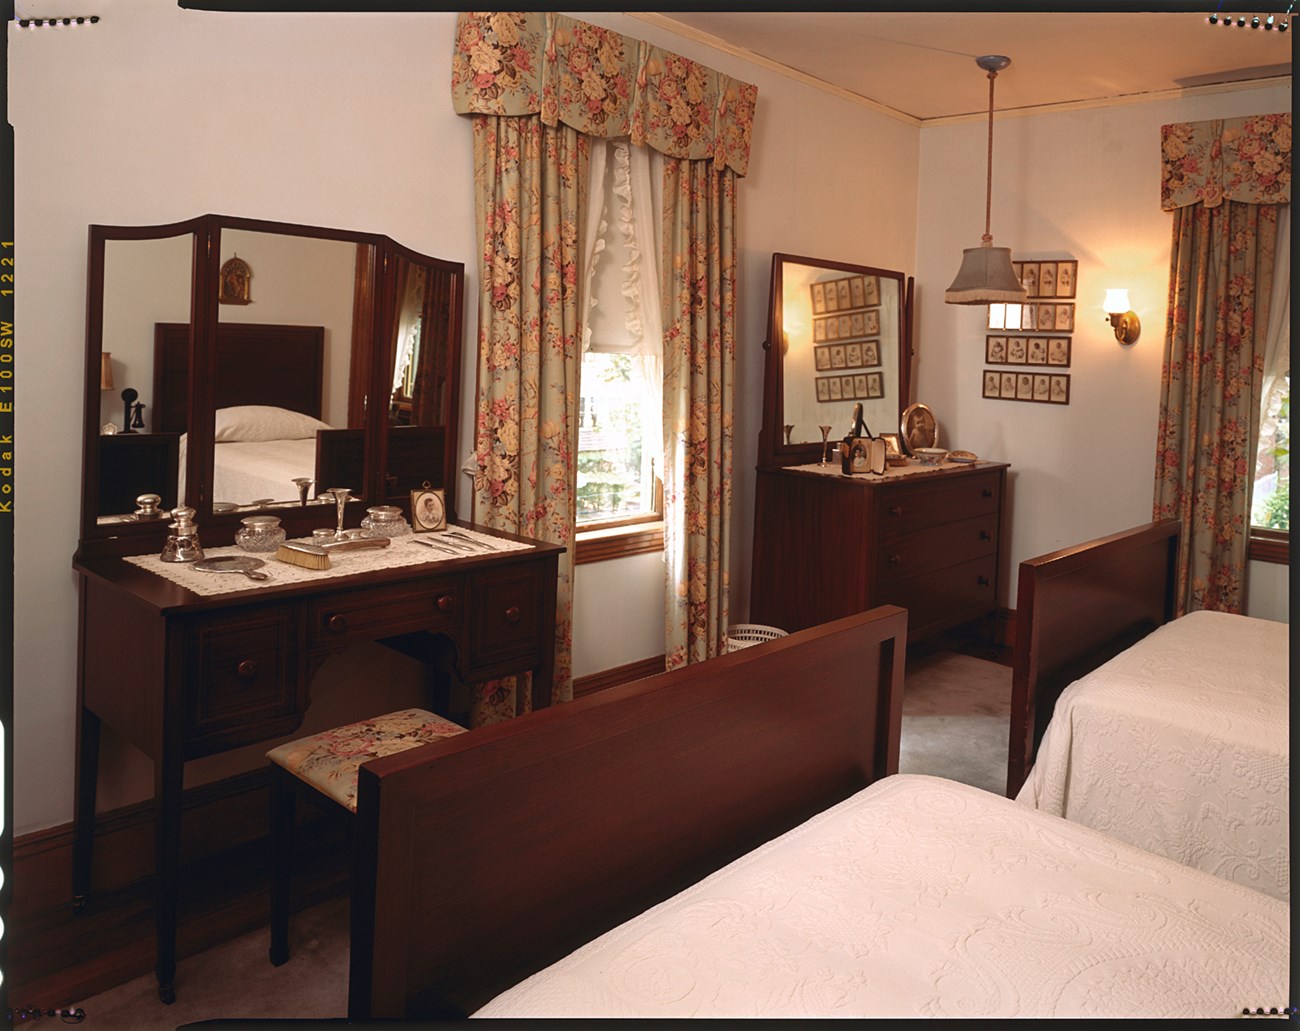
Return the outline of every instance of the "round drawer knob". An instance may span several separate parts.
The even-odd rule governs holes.
[[[521,614],[520,609],[516,606],[511,606],[505,610],[505,618],[508,623],[516,623],[519,621]]]
[[[982,488],[981,495],[984,498],[993,498],[993,493],[991,488]]]
[[[981,575],[977,577],[977,584],[980,586],[988,586],[990,582],[988,577]]]
[[[237,664],[236,672],[239,678],[247,680],[255,678],[257,674],[257,664],[254,660],[246,659]]]
[[[336,614],[328,618],[327,625],[330,632],[337,633],[345,633],[348,625],[346,616],[340,614]]]
[[[437,599],[436,604],[439,610],[443,612],[448,612],[452,611],[455,605],[454,598],[450,595],[443,595]]]
[[[889,557],[888,562],[892,565],[899,565],[901,562],[901,556],[896,554]]]
[[[897,517],[902,517],[904,510],[902,505],[895,505],[890,508],[890,514]]]
[[[985,541],[991,540],[991,535],[989,531],[985,530],[979,530],[979,539]]]

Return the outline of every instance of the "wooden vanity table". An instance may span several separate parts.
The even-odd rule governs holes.
[[[81,535],[73,563],[80,590],[77,755],[73,877],[74,911],[86,908],[91,877],[101,726],[108,725],[151,758],[155,767],[157,980],[162,1000],[174,1000],[182,772],[187,761],[295,733],[309,704],[311,679],[326,658],[356,641],[378,641],[470,683],[529,672],[533,708],[549,705],[553,676],[558,546],[479,527],[469,529],[525,547],[451,557],[397,541],[387,559],[347,568],[342,554],[327,574],[267,562],[275,581],[215,593],[206,584],[140,566],[134,559],[160,556],[172,517],[135,508],[141,495],[158,494],[193,510],[203,548],[230,547],[245,517],[276,516],[289,539],[303,539],[319,528],[358,527],[369,506],[397,507],[409,518],[412,490],[440,490],[452,516],[461,460],[457,439],[464,296],[464,264],[421,254],[382,234],[209,214],[162,226],[89,226]],[[146,434],[105,436],[101,370],[110,360],[115,380],[142,394],[151,423]],[[244,295],[222,293],[223,269],[236,260],[254,274]],[[335,489],[347,490],[342,510],[310,499]],[[346,442],[346,461],[321,461],[338,439]],[[124,461],[125,450],[147,450],[153,461]],[[249,813],[250,826],[264,827],[265,812]]]
[[[895,271],[778,253],[773,255],[762,428],[759,437],[749,618],[791,632],[887,603],[907,608],[910,641],[997,611],[1006,465],[998,462],[954,463],[890,466],[881,474],[843,475],[837,445],[854,427],[854,406],[861,404],[868,435],[897,434],[904,454],[909,450],[901,427],[910,395],[912,280]],[[938,438],[939,448],[961,446]]]
[[[443,635],[456,647],[458,674],[469,683],[526,671],[532,674],[532,707],[550,705],[555,641],[556,575],[560,546],[532,541],[529,549],[479,554],[325,579],[317,583],[264,586],[215,595],[200,595],[119,557],[80,558],[73,563],[80,577],[81,623],[79,663],[81,691],[74,840],[74,906],[83,904],[90,882],[100,730],[105,723],[149,756],[155,763],[157,965],[160,996],[173,1000],[183,768],[186,761],[290,734],[300,726],[310,701],[311,677],[325,659],[355,641],[384,639],[419,632]],[[473,525],[470,529],[515,541],[527,540]]]
[[[948,464],[933,469],[913,465],[889,470],[885,475],[841,475],[837,466],[761,469],[757,472],[751,619],[793,632],[885,603],[907,608],[909,642],[996,612],[1006,463],[979,462],[971,465]]]

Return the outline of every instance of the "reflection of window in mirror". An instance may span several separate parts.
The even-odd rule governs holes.
[[[626,140],[593,140],[587,226],[589,231],[582,244],[591,270],[589,304],[579,301],[589,317],[581,366],[577,487],[577,528],[585,531],[662,519],[662,332],[657,289],[644,284],[658,284],[660,156],[647,148],[631,146]],[[615,191],[616,183],[628,184],[629,189]]]

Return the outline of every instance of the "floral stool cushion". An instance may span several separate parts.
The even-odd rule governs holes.
[[[359,766],[369,760],[399,752],[464,732],[465,728],[425,710],[416,708],[399,711],[339,727],[281,745],[267,752],[268,759],[355,813]]]

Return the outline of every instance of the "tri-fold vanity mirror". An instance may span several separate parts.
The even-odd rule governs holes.
[[[454,511],[464,265],[419,254],[383,235],[205,214],[169,226],[90,226],[82,543],[118,553],[150,549],[164,538],[171,507],[191,506],[214,542],[243,518],[266,510],[280,517],[291,535],[323,524],[318,494],[344,486],[359,505],[404,504],[416,487],[442,488],[449,511]],[[157,494],[159,516],[137,515],[139,496]]]
[[[853,411],[860,402],[866,427],[875,435],[898,431],[901,413],[908,403],[911,344],[912,279],[896,271],[779,253],[773,255],[765,377],[764,414],[759,443],[759,465],[784,466],[819,461],[823,454],[823,425],[832,444],[853,429]]]

